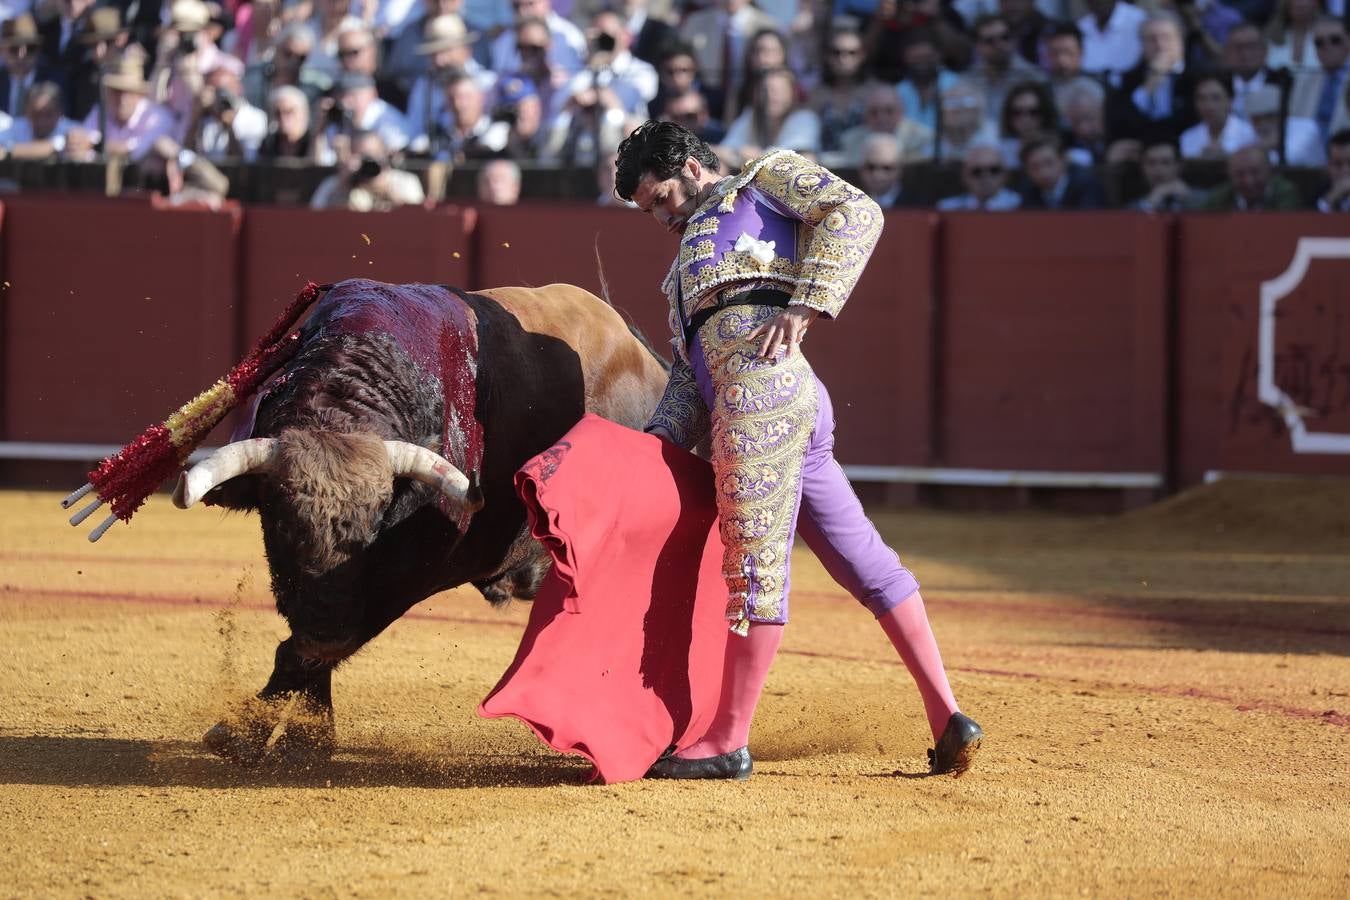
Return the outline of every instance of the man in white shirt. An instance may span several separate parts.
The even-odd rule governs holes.
[[[547,26],[552,39],[549,45],[548,60],[550,68],[570,74],[581,69],[587,54],[587,42],[579,28],[554,11],[550,0],[511,0],[517,23],[525,19],[538,18],[543,20]],[[521,59],[516,46],[516,34],[514,29],[508,29],[499,35],[493,42],[490,55],[492,68],[499,76],[522,70]]]
[[[265,112],[249,103],[243,96],[241,73],[242,67],[234,57],[227,57],[222,54],[212,69],[206,73],[206,84],[200,93],[199,102],[201,109],[196,120],[195,133],[187,146],[215,161],[229,157],[252,161],[268,132],[268,116]]]
[[[1137,64],[1141,54],[1140,27],[1147,17],[1146,13],[1136,6],[1117,0],[1085,0],[1089,13],[1078,20],[1077,24],[1083,36],[1083,67],[1085,71],[1117,77]]]
[[[333,139],[340,133],[372,133],[378,135],[387,152],[399,152],[409,145],[410,138],[404,118],[398,110],[378,97],[374,80],[371,76],[360,73],[346,73],[339,80],[336,87],[338,94],[338,105],[343,121],[342,125],[330,124],[325,131],[326,146],[319,154],[321,164],[332,165],[337,160],[333,148]]]
[[[962,180],[967,193],[938,200],[937,207],[938,211],[1007,211],[1017,209],[1021,203],[1021,196],[1007,188],[1007,173],[1000,148],[993,144],[977,144],[968,148],[963,161]]]
[[[638,59],[630,52],[631,36],[623,20],[615,10],[607,9],[597,13],[590,26],[592,50],[585,69],[572,77],[562,90],[554,96],[559,113],[567,100],[584,91],[595,90],[612,94],[612,101],[605,106],[616,106],[628,115],[644,118],[648,103],[656,96],[658,85],[657,71],[650,65]]]

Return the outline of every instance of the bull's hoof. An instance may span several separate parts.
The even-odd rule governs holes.
[[[209,729],[203,737],[204,744],[214,754],[239,765],[252,766],[257,764],[264,754],[272,729],[255,722],[244,723],[221,721]]]
[[[281,734],[266,755],[266,763],[271,766],[292,771],[301,771],[326,763],[334,753],[336,745],[336,729],[331,713],[309,713],[300,718],[287,721]]]

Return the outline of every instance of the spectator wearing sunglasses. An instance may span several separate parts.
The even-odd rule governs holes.
[[[1320,66],[1300,71],[1296,78],[1290,101],[1290,115],[1312,118],[1316,122],[1324,138],[1330,136],[1334,119],[1346,89],[1350,84],[1350,36],[1343,21],[1330,16],[1324,16],[1314,25],[1313,40]]]
[[[519,26],[527,20],[542,20],[551,38],[546,44],[546,61],[550,69],[568,77],[582,68],[587,55],[587,42],[582,30],[553,10],[551,0],[510,0],[515,15],[516,29],[507,29],[493,41],[490,54],[492,69],[499,74],[529,71],[530,67],[522,54],[522,48],[518,41]],[[534,47],[543,42],[535,42]]]
[[[1006,19],[997,14],[979,17],[974,26],[975,42],[975,63],[965,75],[964,80],[978,89],[984,97],[986,114],[992,118],[1003,108],[1005,99],[1014,87],[1026,82],[1043,82],[1046,76],[1037,68],[1015,53],[1013,47],[1013,33]]]
[[[1004,165],[1000,149],[992,144],[979,144],[967,149],[962,169],[962,179],[966,193],[939,200],[936,208],[941,211],[1007,211],[1019,208],[1021,204],[1021,197],[1007,187],[1008,170]]]
[[[696,59],[691,49],[684,45],[676,44],[667,49],[657,64],[658,85],[656,97],[648,104],[648,113],[650,118],[660,118],[667,98],[682,95],[691,90],[702,91]]]
[[[859,168],[859,184],[877,204],[884,209],[914,207],[919,205],[905,191],[903,185],[903,152],[898,140],[891,135],[874,133],[867,136],[862,147],[863,156]]]
[[[811,93],[809,104],[821,120],[822,132],[822,151],[839,150],[841,136],[850,129],[863,124],[867,90],[865,82],[864,56],[865,52],[861,35],[854,29],[836,28],[829,36],[826,46],[821,81]]]

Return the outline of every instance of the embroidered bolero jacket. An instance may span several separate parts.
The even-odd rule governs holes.
[[[684,326],[698,310],[718,304],[725,291],[738,285],[779,288],[790,295],[789,305],[806,306],[832,318],[838,315],[861,274],[880,235],[884,219],[879,206],[864,193],[826,169],[791,151],[778,149],[747,163],[739,175],[723,180],[687,222],[680,249],[662,288],[669,302],[669,317],[675,361],[665,393],[647,428],[662,427],[683,447],[693,447],[709,429],[708,412],[696,386],[685,345]]]

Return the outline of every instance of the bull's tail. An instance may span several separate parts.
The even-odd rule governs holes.
[[[671,367],[670,363],[653,347],[647,338],[636,326],[625,312],[614,306],[609,289],[609,284],[604,272],[602,259],[599,246],[599,237],[597,233],[594,245],[601,299],[622,316],[630,332],[663,368],[668,373]]]

